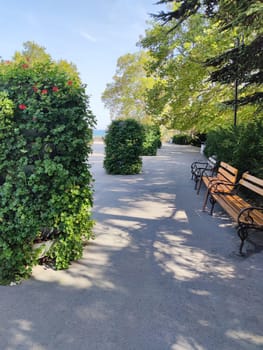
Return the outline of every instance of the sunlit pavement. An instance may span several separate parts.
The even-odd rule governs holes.
[[[96,221],[95,232],[97,238],[86,246],[83,259],[72,264],[69,270],[57,271],[41,266],[35,268],[31,279],[13,287],[0,287],[0,349],[69,350],[147,350],[256,349],[263,349],[263,305],[262,301],[263,281],[263,237],[252,237],[257,247],[246,242],[247,258],[238,257],[239,240],[231,220],[217,207],[213,216],[201,211],[204,194],[204,188],[198,196],[194,190],[194,184],[190,176],[190,165],[193,160],[202,159],[198,148],[165,144],[156,157],[144,157],[142,174],[129,176],[116,176],[106,175],[103,166],[103,143],[96,142],[93,146],[94,151],[90,161],[95,182],[95,190],[93,216]]]

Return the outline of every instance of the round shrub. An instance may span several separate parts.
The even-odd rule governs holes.
[[[31,62],[29,58],[15,62],[0,62],[0,90],[5,92],[0,95],[0,232],[0,280],[5,281],[18,279],[30,275],[32,267],[36,260],[36,254],[33,249],[33,242],[45,239],[46,235],[57,240],[49,254],[57,268],[66,268],[72,260],[79,258],[82,254],[82,239],[92,237],[91,209],[92,205],[92,179],[87,162],[88,155],[91,151],[90,146],[94,118],[88,107],[89,101],[77,75],[68,72],[51,60]]]
[[[142,168],[142,161],[141,157],[142,151],[142,145],[144,138],[143,126],[134,119],[126,119],[124,120],[114,120],[109,127],[106,133],[105,140],[105,151],[104,168],[108,174],[121,174],[125,175],[130,174],[138,174]]]

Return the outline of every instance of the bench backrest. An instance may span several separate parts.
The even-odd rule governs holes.
[[[216,169],[218,165],[218,162],[216,158],[214,157],[216,156],[210,156],[207,161],[208,165],[210,169]]]
[[[240,178],[239,184],[262,196],[263,196],[263,180],[252,175],[251,175],[247,172],[243,174],[241,180]]]
[[[238,169],[237,169],[225,162],[221,161],[217,172],[217,176],[220,180],[229,182],[235,184],[237,181]]]

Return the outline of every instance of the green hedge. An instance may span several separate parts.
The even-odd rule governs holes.
[[[186,134],[177,134],[172,137],[172,143],[182,145],[191,145],[195,146],[200,147],[202,143],[204,143],[206,140],[206,134],[196,134],[192,135]]]
[[[77,78],[68,74],[51,60],[43,62],[32,62],[28,59],[20,62],[1,62],[0,67],[0,219],[0,281],[5,282],[19,279],[30,275],[33,265],[36,261],[36,254],[32,248],[35,241],[45,239],[46,235],[57,239],[49,255],[57,268],[66,268],[72,260],[79,258],[82,254],[82,239],[92,237],[92,228],[91,211],[93,190],[92,189],[92,179],[87,162],[87,156],[91,152],[90,145],[94,118],[88,108],[88,101],[85,90]]]
[[[190,135],[182,134],[177,134],[179,135],[174,135],[172,138],[172,143],[182,145],[189,145],[191,143],[191,139],[192,139]]]
[[[207,134],[205,153],[208,156],[216,154],[218,159],[229,163],[239,169],[240,177],[243,172],[248,171],[253,175],[263,178],[263,119],[256,119],[247,124],[242,124],[235,127],[234,126],[227,128],[220,128]]]
[[[142,151],[142,146],[144,138],[144,133],[142,125],[134,119],[126,119],[124,120],[117,120],[113,121],[106,132],[105,141],[105,151],[104,168],[108,174],[136,174],[140,172],[142,168],[142,161],[141,157]]]
[[[156,125],[145,125],[143,126],[144,130],[144,135],[143,148],[142,155],[145,156],[155,156],[157,153],[158,148],[160,148],[162,144],[161,143],[161,136],[160,127]]]

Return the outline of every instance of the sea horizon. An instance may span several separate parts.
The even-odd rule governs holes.
[[[93,137],[104,137],[106,133],[106,130],[104,129],[94,129],[93,132]]]

